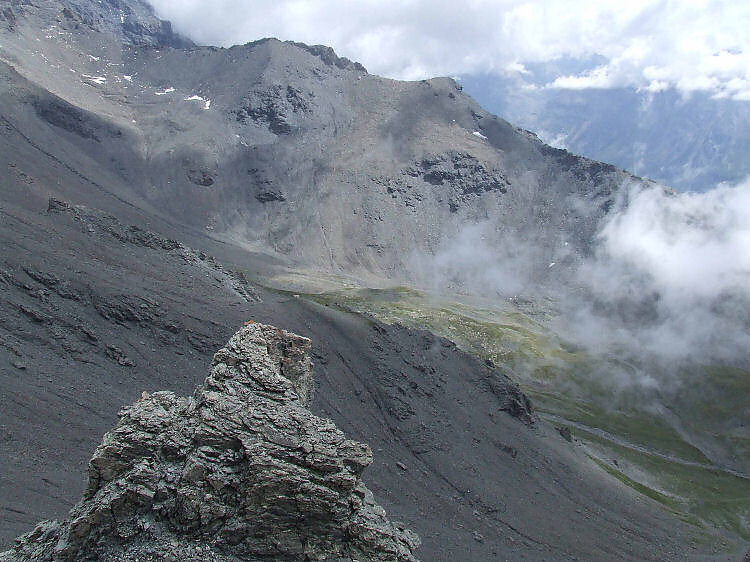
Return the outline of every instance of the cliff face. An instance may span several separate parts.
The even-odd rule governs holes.
[[[313,388],[310,340],[270,326],[252,323],[239,330],[215,356],[208,377],[192,397],[184,398],[169,392],[144,393],[141,399],[120,413],[120,423],[106,435],[89,463],[89,483],[83,498],[63,523],[45,521],[17,541],[15,549],[0,556],[3,561],[100,559],[105,560],[256,560],[415,560],[413,553],[420,541],[415,534],[390,521],[359,477],[373,459],[369,446],[348,439],[331,421],[315,416],[306,408]]]

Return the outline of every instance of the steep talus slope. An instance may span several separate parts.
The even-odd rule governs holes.
[[[306,408],[314,386],[309,340],[271,326],[254,324],[243,327],[214,357],[209,376],[190,398],[181,398],[170,392],[144,393],[140,401],[121,411],[119,424],[105,436],[89,464],[89,482],[84,496],[63,523],[45,521],[19,540],[17,548],[0,555],[1,560],[161,560],[372,560],[411,561],[419,540],[416,535],[389,521],[361,480],[361,472],[373,461],[369,446],[347,439],[330,420],[316,417]]]
[[[136,387],[151,388],[154,383],[187,393],[198,381],[191,366],[195,360],[205,365],[210,354],[247,315],[241,311],[257,298],[242,276],[227,270],[208,256],[165,237],[119,223],[109,215],[53,201],[31,213],[8,202],[15,190],[8,186],[0,211],[0,309],[0,349],[2,353],[2,420],[0,487],[3,491],[3,535],[16,534],[33,519],[53,516],[70,503],[72,491],[80,491],[82,463],[92,447],[91,434],[102,433],[119,406],[135,399]]]
[[[0,330],[0,395],[1,425],[0,528],[5,545],[43,518],[60,519],[83,493],[85,466],[101,435],[115,423],[117,410],[137,399],[141,392],[166,389],[185,395],[202,380],[213,353],[248,318],[309,335],[313,341],[312,357],[316,365],[316,390],[311,408],[315,414],[331,418],[350,437],[372,444],[375,459],[362,478],[388,512],[417,532],[424,541],[418,555],[425,560],[452,557],[562,560],[593,555],[600,559],[685,559],[697,530],[677,522],[651,502],[604,475],[583,454],[544,423],[529,424],[531,413],[517,385],[493,367],[460,351],[450,342],[426,332],[381,324],[368,318],[324,307],[291,295],[256,288],[257,298],[248,298],[226,281],[238,278],[225,269],[212,267],[210,258],[184,259],[187,249],[172,250],[169,239],[113,221],[104,213],[55,203],[30,213],[4,200],[0,233],[3,249]],[[248,266],[265,263],[247,256]]]
[[[348,289],[309,296],[317,302],[373,316],[384,322],[426,328],[457,343],[461,348],[489,360],[513,377],[533,400],[538,416],[555,424],[560,430],[572,430],[572,435],[607,471],[697,524],[729,529],[746,539],[750,482],[746,474],[746,452],[738,438],[733,460],[711,455],[729,441],[724,436],[741,436],[747,402],[747,371],[717,368],[680,372],[682,385],[670,396],[668,388],[655,389],[623,382],[623,373],[637,373],[638,360],[620,361],[615,357],[595,354],[567,343],[560,334],[549,328],[549,319],[555,317],[549,302],[471,298],[422,293],[408,288],[373,289]],[[645,358],[639,363],[662,381],[675,374],[659,371]],[[705,454],[702,444],[709,443],[711,448]]]

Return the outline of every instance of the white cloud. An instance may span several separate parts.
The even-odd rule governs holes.
[[[704,193],[687,193],[677,194],[655,189],[642,190],[634,196],[626,212],[617,215],[603,230],[601,235],[605,251],[611,259],[624,263],[628,267],[646,271],[658,286],[668,293],[676,293],[693,298],[707,298],[736,290],[746,291],[750,295],[750,181],[735,187],[722,186]]]
[[[733,0],[632,0],[624,3],[619,0],[543,0],[532,2],[521,0],[472,0],[465,2],[426,0],[395,1],[391,0],[212,0],[151,0],[160,16],[172,20],[177,28],[202,43],[228,46],[269,36],[331,46],[341,55],[357,60],[379,75],[405,79],[418,79],[432,76],[511,71],[526,63],[551,61],[561,57],[584,58],[602,54],[609,62],[584,76],[561,77],[554,86],[569,88],[628,86],[654,89],[668,83],[685,91],[711,90],[720,95],[741,99],[750,98],[750,3]]]
[[[653,184],[636,183],[624,186],[609,218],[601,224],[592,253],[580,262],[567,242],[543,232],[498,231],[490,222],[468,225],[443,242],[433,256],[415,256],[413,263],[423,282],[438,291],[458,291],[503,298],[515,295],[553,294],[560,316],[554,321],[562,336],[596,353],[613,353],[626,359],[647,357],[662,360],[665,365],[680,366],[684,360],[707,364],[719,362],[748,368],[750,340],[750,196],[750,178],[737,186],[721,185],[704,193],[678,193]]]
[[[579,273],[579,281],[589,289],[585,300],[570,308],[575,316],[572,336],[600,347],[610,338],[620,345],[630,342],[632,348],[671,358],[687,358],[747,363],[747,350],[750,345],[750,324],[746,313],[750,300],[750,179],[736,186],[720,186],[704,193],[675,193],[660,188],[635,186],[626,192],[627,206],[601,229],[596,259],[586,263]]]

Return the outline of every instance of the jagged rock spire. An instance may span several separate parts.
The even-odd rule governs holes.
[[[105,436],[90,462],[88,487],[81,502],[73,508],[65,522],[43,522],[19,540],[15,549],[0,555],[0,561],[84,559],[121,560],[415,560],[413,552],[419,544],[417,535],[390,521],[360,479],[363,470],[373,461],[369,446],[348,439],[330,420],[319,418],[306,409],[313,387],[310,340],[270,326],[248,323],[215,355],[208,378],[192,397],[184,398],[169,392],[144,393],[139,401],[121,411],[119,424]]]

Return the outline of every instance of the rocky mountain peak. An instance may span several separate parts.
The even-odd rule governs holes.
[[[46,521],[18,540],[15,549],[0,555],[2,562],[26,560],[67,560],[90,559],[113,560],[412,560],[420,539],[413,533],[390,521],[361,480],[362,471],[373,461],[369,446],[348,439],[331,421],[314,416],[306,407],[313,386],[310,340],[268,325],[249,323],[215,354],[208,377],[191,398],[178,397],[172,392],[143,393],[140,400],[121,411],[119,424],[104,437],[89,464],[89,484],[82,500],[62,523]]]
[[[0,10],[0,21],[5,21],[7,26],[12,30],[19,16],[31,17],[37,22],[47,23],[54,21],[60,29],[73,31],[85,29],[112,35],[124,44],[142,46],[183,48],[193,46],[193,42],[173,30],[170,22],[158,18],[150,4],[142,0],[55,0],[38,3],[21,0],[13,0],[8,6]]]
[[[434,287],[451,285],[455,276],[433,271],[442,256],[456,254],[456,243],[480,224],[483,238],[465,247],[512,248],[509,253],[533,256],[518,268],[498,259],[519,281],[503,291],[509,294],[544,284],[558,286],[564,276],[591,252],[593,238],[625,185],[638,180],[622,171],[544,146],[538,138],[485,111],[449,77],[405,83],[367,74],[363,66],[339,56],[329,47],[265,39],[231,47],[158,48],[178,45],[158,35],[167,27],[142,0],[46,0],[15,14],[14,32],[1,29],[8,75],[18,72],[26,80],[27,96],[14,89],[12,123],[29,139],[62,132],[50,148],[56,159],[75,154],[74,168],[121,199],[139,208],[152,208],[174,222],[318,271]],[[520,242],[533,242],[533,252],[515,251]],[[62,10],[81,17],[61,25]],[[463,286],[482,274],[463,276]]]
[[[330,66],[335,66],[341,69],[348,69],[355,70],[362,73],[367,73],[366,69],[361,63],[353,61],[345,57],[339,57],[331,47],[322,45],[308,45],[304,43],[289,41],[287,42],[291,44],[319,57],[324,63]]]

